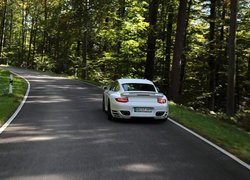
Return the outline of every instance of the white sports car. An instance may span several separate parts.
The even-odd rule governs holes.
[[[119,118],[129,119],[132,117],[145,117],[157,119],[167,120],[168,116],[168,111],[169,107],[167,98],[164,94],[160,93],[153,83],[151,81],[144,79],[119,79],[109,86],[105,88],[103,95],[103,111],[108,112],[108,119]]]

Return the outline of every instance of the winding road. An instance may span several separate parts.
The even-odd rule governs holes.
[[[26,102],[18,115],[0,136],[0,180],[34,180],[38,179],[51,180],[165,180],[250,180],[249,170],[222,153],[181,128],[170,122],[162,123],[155,123],[148,121],[135,120],[135,122],[123,121],[109,121],[106,115],[102,110],[102,90],[94,86],[75,80],[59,77],[54,77],[38,72],[13,68],[7,68],[26,78],[31,84],[30,92]]]

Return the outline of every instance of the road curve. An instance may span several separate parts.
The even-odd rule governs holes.
[[[24,106],[13,122],[0,136],[0,179],[15,180],[32,180],[41,179],[66,180],[70,179],[75,180],[156,180],[207,180],[236,180],[250,180],[250,171],[236,162],[194,136],[170,122],[162,123],[152,123],[148,121],[122,122],[109,121],[101,109],[102,90],[79,81],[58,77],[53,77],[38,72],[13,68],[8,68],[29,80],[31,87],[30,93]]]

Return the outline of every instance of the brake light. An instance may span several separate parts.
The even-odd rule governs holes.
[[[128,98],[126,97],[122,98],[115,98],[115,99],[117,102],[126,103],[128,102]]]
[[[157,98],[157,102],[161,104],[165,104],[167,101],[167,99],[161,98]]]

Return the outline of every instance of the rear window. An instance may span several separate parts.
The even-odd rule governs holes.
[[[122,86],[125,92],[126,91],[151,91],[155,92],[155,89],[153,85],[149,84],[133,83],[124,83],[126,84],[122,84]]]

